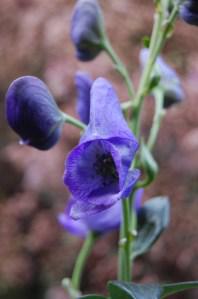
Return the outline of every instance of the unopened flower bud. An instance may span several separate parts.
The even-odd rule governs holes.
[[[97,0],[78,0],[73,13],[71,28],[71,37],[74,44],[76,48],[77,54],[77,58],[82,61],[89,61],[95,58],[99,54],[102,49],[102,44],[103,40],[104,30],[103,18],[101,10]]]
[[[187,0],[189,1],[185,1],[181,7],[180,12],[180,17],[186,22],[192,25],[198,26],[198,1],[196,0]]]
[[[25,76],[17,79],[10,85],[6,94],[6,110],[7,120],[12,129],[22,138],[21,143],[30,145],[38,149],[43,150],[49,149],[58,142],[61,132],[63,120],[61,112],[56,104],[53,97],[45,84],[38,78],[31,76]]]
[[[93,83],[92,79],[91,79],[87,73],[81,72],[77,72],[76,76],[75,77],[75,83],[77,90],[78,95],[77,98],[77,112],[79,116],[81,121],[86,124],[90,123],[89,122],[90,114],[90,95],[91,87]]]
[[[159,56],[156,60],[155,67],[154,65],[153,72],[153,76],[159,76],[160,78],[158,85],[164,92],[164,108],[168,108],[175,104],[180,103],[184,98],[184,93],[181,85],[180,80],[176,72],[165,62],[163,58]],[[148,59],[149,55],[149,49],[145,49],[147,48],[141,50],[140,55],[140,62],[142,67],[144,68]]]

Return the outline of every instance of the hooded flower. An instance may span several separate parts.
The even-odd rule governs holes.
[[[76,48],[77,54],[77,58],[82,61],[89,61],[95,58],[99,54],[102,49],[103,32],[104,30],[103,18],[101,10],[97,0],[78,0],[76,6],[75,6],[71,24],[71,38]]]
[[[61,113],[46,85],[38,78],[31,76],[25,76],[17,79],[10,85],[6,94],[6,110],[7,120],[9,124],[16,133],[20,135],[22,139],[21,143],[27,144],[41,150],[45,150],[49,149],[58,142],[61,134],[62,122],[63,122]]]
[[[186,0],[181,6],[180,13],[180,17],[186,22],[192,25],[198,26],[198,1],[196,0]]]
[[[168,108],[175,104],[180,103],[184,98],[184,94],[179,78],[177,74],[170,66],[166,64],[162,57],[158,57],[155,64],[153,74],[154,72],[154,76],[160,76],[160,78],[159,87],[163,89],[164,91],[164,108]],[[149,55],[149,49],[146,49],[146,48],[141,50],[140,55],[140,62],[142,66],[143,67],[144,67],[148,59]]]
[[[80,118],[80,120],[86,124],[90,123],[89,122],[90,112],[90,92],[93,81],[91,79],[88,74],[82,72],[78,72],[75,77],[75,82],[78,94],[77,101],[77,112]]]
[[[90,121],[88,126],[79,143],[69,154],[65,167],[64,181],[71,193],[73,198],[70,211],[70,215],[74,218],[81,218],[86,214],[91,214],[100,212],[110,207],[119,200],[128,196],[137,180],[140,174],[139,170],[130,170],[131,163],[138,147],[137,141],[128,126],[123,116],[117,96],[114,90],[108,81],[102,78],[98,78],[93,84],[91,90]]]
[[[84,237],[91,231],[99,234],[103,234],[119,228],[121,222],[122,214],[122,210],[121,201],[117,201],[113,206],[101,212],[97,213],[97,215],[88,215],[81,219],[76,220],[72,219],[69,214],[71,206],[72,200],[70,200],[64,212],[58,215],[58,221],[64,229],[72,234],[77,236]],[[143,189],[138,189],[135,194],[134,206],[136,213],[140,209],[143,192]]]

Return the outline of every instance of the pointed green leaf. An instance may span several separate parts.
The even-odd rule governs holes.
[[[160,295],[162,291],[160,285],[156,284],[142,284],[130,283],[118,281],[113,281],[109,283],[108,284],[108,288],[110,295],[111,299],[156,299],[160,298]]]
[[[168,225],[170,216],[170,208],[169,199],[166,197],[156,197],[147,201],[140,209],[138,213],[138,234],[133,247],[132,258],[134,258],[147,252],[156,241]]]
[[[184,291],[189,289],[198,288],[198,281],[192,281],[188,282],[182,282],[178,283],[164,284],[162,285],[163,289],[161,296],[161,298],[164,298],[170,295]]]
[[[110,295],[111,299],[161,299],[173,294],[190,289],[194,288],[198,288],[198,281],[190,282],[186,282],[167,284],[141,284],[131,283],[119,281],[112,281],[108,283],[108,288]]]

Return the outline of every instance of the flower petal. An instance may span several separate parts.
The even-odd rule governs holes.
[[[98,160],[102,156],[110,153],[115,164],[115,170],[119,175],[120,165],[120,158],[119,154],[116,150],[116,148],[112,146],[110,142],[103,140],[96,140],[92,142],[86,142],[81,144],[73,149],[73,151],[69,154],[66,165],[66,169],[64,177],[64,182],[68,187],[74,197],[78,198],[78,200],[85,200],[91,194],[95,196],[100,196],[104,194],[114,193],[114,194],[119,192],[119,178],[114,180],[111,175],[105,177],[98,172],[97,166]]]
[[[86,224],[82,219],[76,220],[72,219],[66,212],[64,213],[60,213],[57,218],[58,221],[61,226],[69,232],[74,235],[84,237],[88,234],[89,230]]]
[[[118,98],[113,88],[110,83],[106,80],[102,78],[97,78],[94,82],[91,89],[91,97],[90,118],[90,122],[84,134],[81,139],[81,143],[87,141],[93,140],[99,138],[109,139],[115,137],[132,139],[131,140],[137,143],[136,139],[129,128],[126,121],[123,116]]]
[[[91,215],[87,217],[86,216],[86,220],[87,224],[90,229],[91,230],[100,233],[104,233],[110,231],[119,227],[120,225],[122,212],[121,201],[117,201],[113,206],[97,214],[97,218],[96,215]]]
[[[113,206],[120,198],[120,193],[116,194],[110,195],[105,195],[101,197],[100,196],[101,201],[99,205],[98,200],[98,198],[91,198],[94,200],[90,201],[80,201],[76,198],[74,198],[71,208],[70,212],[70,216],[74,219],[78,219],[90,216],[91,215],[95,215],[93,214],[99,213]]]
[[[121,196],[119,197],[124,198],[128,197],[131,192],[133,187],[136,183],[140,176],[140,171],[137,169],[132,169],[134,170],[129,170],[128,175],[126,179],[125,184],[121,192]]]
[[[89,122],[90,114],[90,93],[91,87],[93,82],[89,76],[89,75],[83,72],[78,72],[75,77],[75,82],[78,93],[77,102],[77,112],[82,122],[83,122],[86,124],[90,123]]]

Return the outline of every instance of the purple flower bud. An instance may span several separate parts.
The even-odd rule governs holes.
[[[100,78],[93,83],[91,90],[90,121],[88,126],[79,143],[71,152],[68,157],[65,167],[65,172],[64,181],[72,194],[73,200],[70,213],[73,218],[82,218],[86,214],[91,214],[100,212],[114,205],[119,199],[127,197],[140,175],[139,170],[131,170],[130,166],[138,146],[137,141],[128,126],[123,116],[117,96],[113,88],[107,80]]]
[[[46,85],[38,78],[31,76],[25,76],[17,79],[10,85],[6,94],[6,110],[7,120],[12,129],[21,136],[22,140],[21,143],[27,144],[41,150],[47,150],[57,143],[60,137],[63,120],[60,111]]]
[[[164,108],[168,108],[175,104],[180,103],[184,98],[184,93],[178,76],[176,72],[164,61],[162,57],[158,57],[155,64],[153,72],[154,77],[155,76],[160,76],[160,78],[159,87],[163,89],[164,91]],[[140,62],[142,67],[144,68],[148,59],[149,55],[149,49],[145,48],[140,51]]]
[[[101,10],[97,0],[78,0],[76,5],[74,9],[71,26],[71,37],[74,44],[76,48],[77,54],[77,58],[82,61],[89,61],[95,58],[99,54],[102,49],[102,43],[104,31],[103,18]]]
[[[84,237],[91,231],[99,234],[103,234],[119,228],[122,218],[122,208],[121,204],[122,204],[120,200],[116,202],[113,206],[101,212],[97,213],[97,215],[86,215],[86,217],[76,220],[72,219],[70,215],[70,211],[72,204],[72,200],[70,200],[64,212],[58,215],[58,221],[64,229],[72,234],[77,236]],[[135,192],[134,206],[136,213],[140,209],[143,192],[143,189],[140,189]]]
[[[192,25],[198,26],[198,1],[196,0],[188,0],[181,6],[180,11],[180,17],[186,22]]]
[[[77,101],[77,112],[82,122],[83,122],[86,124],[90,123],[89,122],[90,114],[90,93],[91,87],[93,82],[87,74],[82,72],[78,72],[76,75],[75,80],[75,82],[78,94]]]
[[[134,208],[137,213],[138,213],[138,212],[140,209],[142,205],[142,201],[144,193],[144,189],[143,188],[139,188],[141,189],[138,189],[135,191],[134,200],[133,199],[134,204]]]

